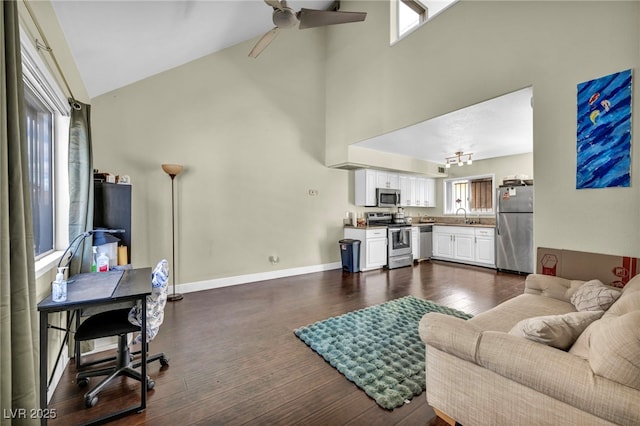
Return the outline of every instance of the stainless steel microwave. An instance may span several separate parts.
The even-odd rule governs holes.
[[[400,206],[400,190],[398,189],[376,188],[376,203],[377,207],[396,207]]]

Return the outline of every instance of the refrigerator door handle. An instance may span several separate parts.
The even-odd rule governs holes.
[[[500,189],[498,189],[497,192],[496,212],[496,234],[500,236],[500,200],[501,202],[500,193]]]

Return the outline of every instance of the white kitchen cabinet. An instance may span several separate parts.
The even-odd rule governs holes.
[[[420,227],[416,226],[412,226],[412,252],[413,260],[416,261],[420,259]]]
[[[376,197],[376,188],[400,189],[401,193],[401,201],[400,203],[402,207],[436,207],[435,198],[435,179],[431,178],[372,169],[360,169],[355,171],[355,198],[357,206],[376,206],[377,202]]]
[[[433,252],[432,257],[447,260],[454,259],[454,254],[453,239],[451,231],[448,226],[433,226]]]
[[[495,242],[494,229],[482,227],[444,226],[434,226],[433,231],[433,257],[437,259],[447,260],[484,266],[495,267]]]
[[[360,169],[355,171],[355,204],[358,206],[377,206],[376,191],[377,188],[400,189],[399,174],[371,169]]]
[[[363,271],[382,268],[387,264],[387,228],[364,229],[348,227],[344,229],[344,239],[356,239],[361,241],[360,248],[360,270]]]
[[[401,192],[401,207],[408,207],[412,206],[411,182],[414,178],[408,175],[399,175],[399,188]]]
[[[473,228],[459,228],[453,233],[454,245],[454,258],[459,261],[464,262],[475,262],[475,237]]]
[[[396,189],[400,189],[399,182],[399,174],[397,173],[382,171],[376,171],[377,177],[376,181],[377,183],[377,187],[379,188]]]
[[[495,228],[476,228],[475,240],[475,261],[495,268]]]
[[[431,178],[424,178],[425,183],[423,203],[423,207],[436,207],[436,199],[435,201],[436,193],[436,183],[435,179]]]
[[[435,207],[435,179],[429,178],[420,177],[416,177],[415,181],[414,196],[414,206],[421,207]]]
[[[355,171],[355,204],[358,206],[376,206],[376,196],[377,174],[376,170],[368,169],[360,169]]]

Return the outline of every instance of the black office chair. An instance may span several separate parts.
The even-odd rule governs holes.
[[[89,377],[108,376],[84,395],[84,403],[87,408],[95,406],[98,400],[97,394],[114,378],[123,375],[144,382],[141,374],[137,369],[140,365],[140,360],[133,362],[133,356],[139,352],[131,353],[126,336],[130,333],[140,332],[142,310],[140,302],[136,307],[101,312],[90,317],[81,324],[76,331],[75,336],[76,341],[83,341],[112,336],[118,336],[118,347],[114,366],[99,369],[77,372],[76,381],[80,387],[88,386]],[[167,299],[168,263],[165,259],[158,263],[152,274],[152,294],[147,297],[147,342],[141,342],[141,335],[137,336],[133,343],[140,342],[142,348],[148,352],[148,342],[155,337],[163,320],[164,308]],[[163,352],[146,358],[148,363],[159,360],[163,368],[169,365],[169,360]],[[148,391],[154,388],[155,382],[147,376],[145,380]]]

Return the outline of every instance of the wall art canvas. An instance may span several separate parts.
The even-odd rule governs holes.
[[[631,147],[632,80],[632,70],[627,70],[578,84],[577,89],[577,162],[576,189],[592,188],[630,187]]]

